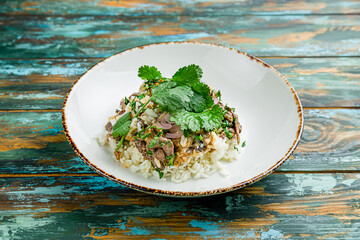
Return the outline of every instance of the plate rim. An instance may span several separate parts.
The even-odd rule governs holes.
[[[193,41],[173,41],[169,42],[165,42],[155,43],[133,47],[123,50],[101,60],[84,72],[71,86],[65,98],[62,109],[62,123],[65,134],[68,141],[75,152],[88,166],[102,176],[107,178],[117,183],[129,188],[143,192],[157,195],[177,197],[194,197],[215,195],[236,190],[247,186],[266,177],[268,175],[273,172],[287,160],[296,148],[300,140],[303,131],[304,123],[304,119],[303,108],[299,97],[295,90],[285,77],[276,69],[262,60],[247,53],[234,48],[225,46],[218,44]],[[66,122],[65,110],[69,96],[75,86],[83,77],[86,74],[95,67],[116,56],[134,50],[140,50],[144,48],[159,45],[166,45],[169,44],[190,44],[211,46],[220,47],[232,51],[234,51],[260,63],[265,67],[270,69],[283,79],[283,80],[290,89],[296,102],[299,121],[298,128],[295,139],[290,147],[284,156],[268,169],[250,179],[232,185],[228,187],[214,189],[212,190],[192,192],[170,191],[146,187],[125,181],[110,174],[101,169],[89,161],[85,156],[77,147],[70,135]]]

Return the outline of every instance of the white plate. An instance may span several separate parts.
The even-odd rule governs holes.
[[[102,61],[90,69],[77,80],[70,90],[66,98],[63,109],[63,126],[68,139],[78,155],[91,167],[100,174],[127,187],[150,193],[175,196],[197,196],[217,194],[237,189],[248,185],[266,176],[280,166],[290,155],[294,150],[300,138],[303,127],[303,113],[300,101],[293,88],[283,76],[272,67],[258,59],[236,50],[221,46],[210,44],[186,42],[173,42],[148,45],[127,50],[112,56]],[[140,66],[147,65],[155,66],[166,76],[171,76],[179,68],[191,64],[198,64],[203,70],[203,81],[213,88],[221,90],[223,99],[228,102],[230,107],[235,107],[243,128],[242,138],[246,140],[246,146],[238,160],[225,164],[231,176],[224,177],[217,173],[205,179],[192,180],[179,184],[168,181],[160,181],[156,179],[146,179],[121,166],[112,158],[112,154],[94,140],[94,136],[103,130],[109,116],[113,115],[115,110],[119,105],[120,100],[136,91],[142,82],[137,76],[137,71]]]

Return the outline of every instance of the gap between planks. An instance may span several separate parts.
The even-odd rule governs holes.
[[[5,178],[26,177],[92,177],[101,176],[100,174],[94,173],[48,173],[28,174],[17,173],[14,173],[10,174],[0,174],[0,178]],[[340,173],[349,174],[356,174],[360,173],[360,170],[325,170],[321,171],[276,171],[271,174],[336,174]]]
[[[0,112],[11,112],[9,113],[18,112],[62,112],[62,109],[0,109]],[[350,107],[303,107],[304,110],[308,110],[325,109],[355,109],[359,110],[360,108],[360,106],[352,106]]]

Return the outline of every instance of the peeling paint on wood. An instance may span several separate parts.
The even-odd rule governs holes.
[[[168,239],[168,237],[192,239],[224,238],[251,239],[268,239],[281,237],[303,239],[305,233],[310,238],[325,238],[335,234],[340,238],[359,239],[358,222],[360,215],[358,203],[360,199],[360,174],[280,174],[272,175],[246,188],[222,195],[204,198],[186,199],[163,198],[134,191],[120,186],[102,177],[70,177],[12,178],[0,179],[1,193],[0,209],[2,213],[2,220],[0,224],[0,234],[8,239],[16,239],[22,236],[29,236],[28,239],[57,238],[79,239],[84,237],[90,239],[135,238],[135,239],[152,238]]]
[[[100,16],[72,17],[24,16],[20,18],[13,16],[0,16],[1,28],[0,39],[2,43],[0,49],[3,58],[18,58],[99,57],[106,57],[123,50],[136,46],[158,42],[179,41],[189,40],[194,41],[212,42],[234,47],[256,56],[359,56],[360,38],[359,24],[360,17],[356,15],[336,16],[243,16],[235,17],[231,16],[213,17],[202,16],[158,17],[108,17]]]
[[[61,116],[61,112],[47,112],[43,113],[27,112],[15,112],[11,113],[0,113],[0,140],[2,143],[0,147],[0,167],[3,173],[9,174],[14,173],[94,173],[76,155],[66,140],[62,131]],[[360,111],[356,109],[352,110],[338,110],[330,109],[328,110],[305,110],[305,125],[302,138],[296,150],[293,154],[294,158],[286,162],[280,167],[278,171],[288,171],[295,170],[300,171],[339,170],[360,170]]]
[[[355,0],[340,1],[336,0],[332,0],[310,1],[312,0],[298,1],[293,0],[287,1],[253,0],[231,1],[205,1],[201,0],[187,1],[175,0],[177,1],[151,0],[126,0],[128,1],[108,0],[77,1],[71,0],[55,1],[41,0],[26,0],[20,1],[4,0],[0,7],[0,12],[13,15],[26,14],[39,14],[70,15],[74,14],[95,15],[107,15],[111,16],[118,15],[143,15],[148,16],[165,15],[194,15],[205,14],[217,16],[222,15],[262,15],[271,14],[275,15],[288,14],[331,14],[340,13],[344,14],[351,13],[356,13],[360,6],[359,2]]]
[[[99,59],[63,59],[61,60],[0,60],[1,69],[0,70],[0,109],[61,109],[66,94],[72,84],[82,73],[101,60]],[[264,60],[270,64],[275,66],[281,73],[285,75],[296,90],[300,97],[304,107],[321,107],[326,106],[349,107],[360,107],[360,58],[265,58]]]

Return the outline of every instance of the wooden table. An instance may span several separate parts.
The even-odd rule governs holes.
[[[360,239],[360,24],[360,2],[356,0],[280,1],[260,0],[225,1],[199,0],[192,1],[138,0],[127,1],[107,0],[79,1],[71,0],[54,1],[44,0],[2,0],[0,6],[0,63],[0,170],[0,239],[139,239],[205,239],[220,238],[243,239]],[[99,176],[80,160],[66,141],[61,122],[61,109],[64,98],[72,83],[87,69],[102,59],[124,49],[149,43],[184,40],[218,43],[247,51],[274,66],[287,77],[301,98],[305,113],[305,128],[299,145],[291,158],[273,174],[246,188],[219,196],[191,199],[176,199],[153,196],[128,189]]]

